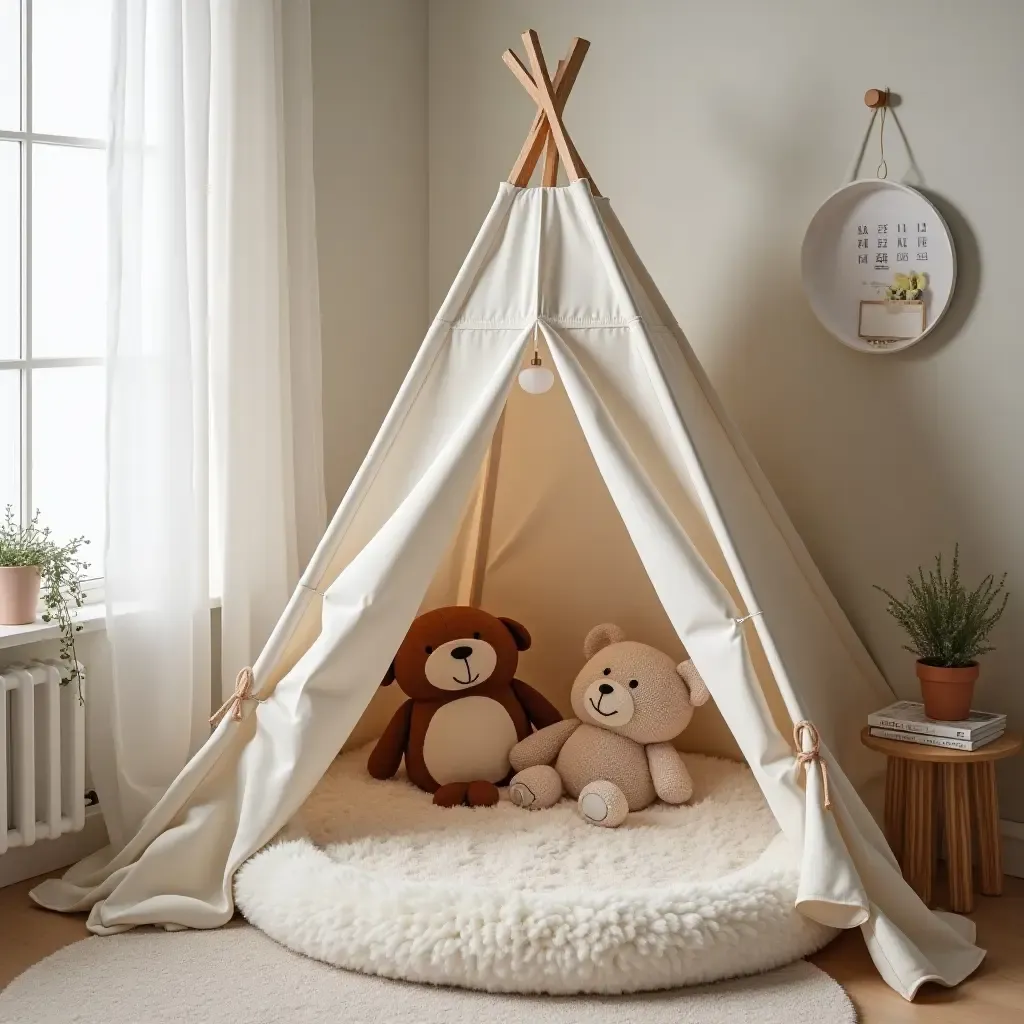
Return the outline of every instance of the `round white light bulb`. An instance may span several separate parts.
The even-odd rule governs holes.
[[[521,370],[518,379],[521,387],[526,393],[538,395],[550,390],[554,382],[554,375],[551,370],[541,365],[533,364]]]

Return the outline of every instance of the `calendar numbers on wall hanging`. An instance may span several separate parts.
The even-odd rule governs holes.
[[[909,263],[913,252],[913,262],[928,262],[929,237],[927,220],[914,223],[896,221],[877,223],[871,226],[863,223],[856,223],[852,241],[857,266],[869,265],[884,269],[889,267],[891,262]],[[890,260],[887,253],[878,251],[891,249],[904,250],[896,252],[894,260]],[[870,260],[863,250],[874,250],[875,256]],[[916,230],[914,234],[908,233],[908,227]],[[894,243],[890,247],[890,237]]]

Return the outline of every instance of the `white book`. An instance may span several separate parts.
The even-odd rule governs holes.
[[[932,720],[925,715],[923,703],[908,701],[899,701],[868,716],[868,724],[873,727],[965,740],[976,739],[997,728],[1001,731],[1006,727],[1006,715],[972,710],[966,720],[945,722]]]
[[[1004,730],[986,736],[980,739],[967,740],[921,734],[910,733],[904,730],[893,730],[872,727],[870,731],[871,735],[896,741],[963,751],[973,751],[981,748],[999,738]]]

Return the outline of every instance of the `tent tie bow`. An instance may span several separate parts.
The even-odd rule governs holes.
[[[756,611],[751,613],[738,617],[733,620],[737,626],[743,625],[746,622],[756,617],[764,615],[762,611]]]
[[[245,701],[252,700],[262,704],[265,700],[256,696],[251,692],[254,686],[254,679],[252,667],[245,667],[237,674],[234,692],[214,714],[209,721],[212,726],[217,726],[224,717],[230,713],[233,720],[240,721],[242,717],[242,708]]]
[[[827,763],[820,754],[820,737],[815,727],[810,721],[803,720],[795,724],[793,734],[794,744],[796,748],[796,759],[799,766],[805,766],[817,763],[820,768],[823,788],[824,806],[826,810],[831,809]],[[809,749],[803,750],[803,734],[806,730],[811,744]]]

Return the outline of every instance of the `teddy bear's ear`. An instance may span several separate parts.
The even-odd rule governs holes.
[[[698,670],[690,659],[677,666],[677,671],[688,688],[690,703],[696,707],[704,704],[710,699],[710,693]]]
[[[583,650],[585,658],[590,659],[607,646],[624,641],[626,637],[624,630],[612,623],[604,623],[592,628],[585,638]]]
[[[532,643],[532,639],[530,634],[526,627],[511,618],[503,617],[498,618],[504,624],[511,634],[519,651],[524,651],[529,649]]]
[[[387,686],[395,682],[396,676],[395,661],[393,660],[390,664],[380,684],[381,687]]]

